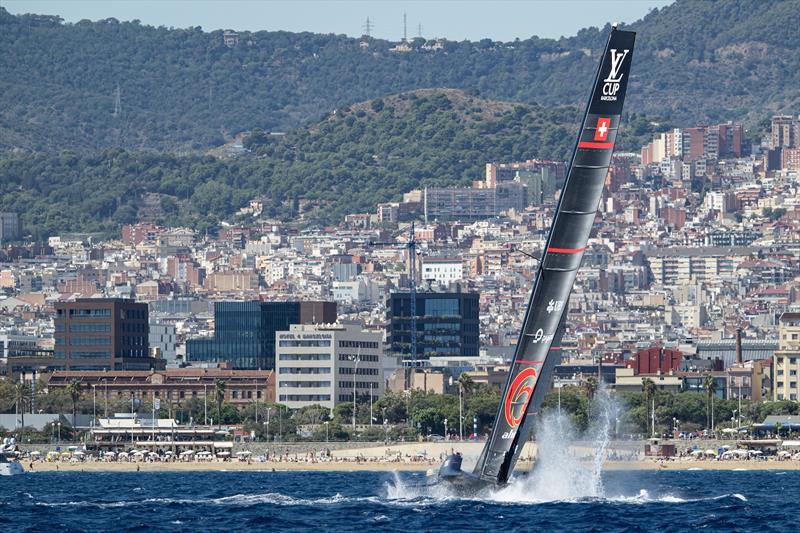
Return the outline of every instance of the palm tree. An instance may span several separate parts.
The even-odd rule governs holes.
[[[657,388],[655,383],[649,378],[642,378],[642,389],[644,396],[645,403],[646,413],[651,409],[651,404],[654,412],[654,406],[655,396]],[[652,418],[652,427],[651,436],[655,431],[655,422],[653,417],[645,417],[648,418]]]
[[[220,379],[216,379],[214,383],[215,391],[215,397],[217,406],[218,424],[218,428],[221,428],[221,420],[222,416],[221,411],[223,400],[224,402],[226,384],[224,380]]]
[[[712,426],[713,424],[713,398],[717,389],[717,385],[716,382],[711,374],[706,374],[704,378],[703,384],[706,391],[706,397],[707,403],[706,407],[707,415],[707,427],[713,430]]]
[[[475,383],[473,379],[466,373],[462,373],[457,381],[461,390],[464,395],[472,393],[475,387]]]
[[[592,401],[597,390],[598,386],[598,382],[596,377],[592,376],[587,378],[584,384],[584,388],[586,392],[589,401]]]
[[[74,378],[68,385],[66,389],[68,394],[69,394],[72,402],[72,426],[74,430],[76,423],[76,405],[82,393],[82,386],[80,381]]]
[[[656,386],[654,382],[649,378],[642,378],[642,391],[645,397],[645,402],[648,407],[655,395],[656,390]]]
[[[22,432],[24,432],[25,423],[24,422],[24,417],[25,411],[31,400],[32,396],[32,390],[29,383],[25,381],[20,381],[14,385],[14,399],[17,409],[21,416],[21,420]]]

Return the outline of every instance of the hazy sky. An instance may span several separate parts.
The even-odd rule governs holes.
[[[632,22],[644,16],[650,9],[670,4],[670,0],[481,0],[293,0],[0,0],[0,5],[12,13],[30,13],[58,15],[70,23],[85,19],[95,20],[112,17],[122,20],[140,19],[144,24],[179,27],[200,26],[209,31],[217,29],[309,31],[360,36],[367,16],[374,25],[373,36],[395,40],[403,36],[403,12],[407,13],[409,37],[417,35],[419,23],[424,37],[445,37],[453,40],[490,38],[504,41],[535,36],[555,38],[572,35],[581,28],[589,26],[601,27],[608,22]]]

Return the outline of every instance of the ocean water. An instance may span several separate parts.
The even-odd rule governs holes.
[[[248,472],[147,472],[113,473],[46,472],[0,478],[0,531],[276,531],[514,531],[686,531],[694,528],[706,531],[797,531],[794,509],[800,497],[800,472],[752,471],[614,471],[603,473],[599,491],[594,487],[586,497],[578,486],[571,497],[562,487],[552,494],[533,479],[517,481],[504,491],[469,500],[418,486],[428,481],[422,473]]]

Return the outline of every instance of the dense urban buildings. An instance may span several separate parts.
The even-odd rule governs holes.
[[[480,163],[471,188],[432,188],[409,191],[397,200],[376,205],[373,212],[349,213],[338,227],[316,228],[283,222],[265,215],[264,199],[250,199],[234,221],[206,233],[145,222],[124,226],[121,240],[99,242],[86,235],[52,235],[47,242],[4,244],[0,260],[0,375],[32,381],[54,372],[142,372],[141,376],[173,370],[247,372],[276,370],[275,399],[293,407],[350,402],[354,383],[357,397],[410,388],[452,393],[449,381],[468,371],[478,383],[503,384],[564,176],[566,162],[533,160]],[[555,386],[583,384],[592,375],[621,391],[641,391],[643,378],[652,380],[660,390],[704,392],[707,377],[715,383],[717,398],[796,400],[800,353],[793,343],[794,316],[800,313],[800,162],[797,116],[773,116],[761,140],[739,123],[686,124],[657,133],[638,152],[615,154],[587,248],[571,297]],[[331,346],[276,346],[276,335],[331,335]],[[354,370],[353,353],[332,340],[342,336],[365,337],[357,379],[345,373]],[[307,368],[330,374],[280,374],[280,368]],[[411,311],[412,274],[418,293],[414,321]],[[407,244],[413,222],[414,255]],[[310,359],[276,361],[275,355]],[[736,334],[742,329],[741,350],[737,350]]]

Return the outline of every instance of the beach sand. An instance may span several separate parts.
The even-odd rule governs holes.
[[[113,462],[100,461],[58,462],[37,461],[33,463],[33,472],[47,471],[86,472],[137,472],[174,471],[317,471],[344,472],[367,471],[389,472],[394,471],[437,471],[444,456],[457,451],[464,456],[465,469],[470,469],[483,447],[483,443],[409,443],[337,450],[331,451],[332,460],[308,460],[306,453],[289,454],[281,461],[258,462],[252,459],[249,463],[234,458],[229,461],[189,462]],[[609,460],[604,463],[604,470],[668,470],[672,471],[705,470],[800,470],[800,461],[754,460],[734,460],[722,461],[681,458],[661,461],[649,458],[628,460]],[[593,449],[579,446],[570,448],[572,455],[586,464],[586,468],[593,468]],[[528,444],[522,452],[522,459],[516,466],[521,470],[530,469],[531,463],[528,458],[535,456],[535,445]],[[30,461],[22,461],[26,470],[30,470]]]

